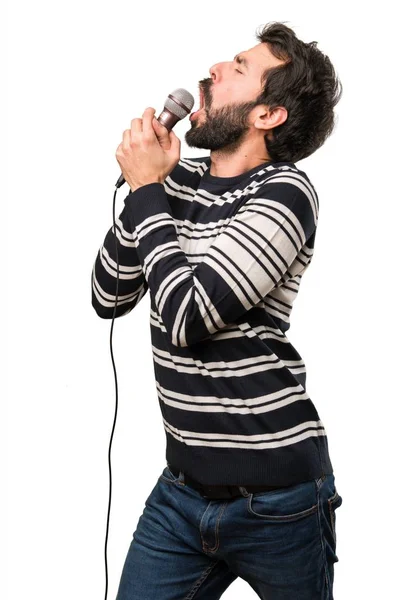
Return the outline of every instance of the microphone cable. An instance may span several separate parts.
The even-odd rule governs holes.
[[[107,516],[106,536],[105,543],[105,559],[106,583],[105,600],[107,600],[108,586],[107,547],[112,488],[111,459],[111,448],[115,426],[118,407],[118,387],[116,371],[112,347],[112,337],[117,306],[118,296],[119,272],[118,243],[116,231],[115,214],[115,201],[118,188],[126,182],[122,173],[117,181],[113,199],[113,227],[115,239],[115,245],[117,270],[116,294],[110,333],[110,349],[115,381],[115,387],[116,399],[114,420],[111,434],[108,454],[109,476],[109,500]],[[194,98],[188,91],[183,88],[177,88],[169,95],[164,104],[164,109],[156,119],[170,131],[178,121],[188,115],[193,107],[194,103]]]
[[[109,524],[110,510],[111,504],[112,484],[111,461],[111,448],[118,408],[118,387],[116,371],[112,346],[112,338],[113,330],[118,298],[119,268],[118,249],[118,243],[116,231],[115,214],[115,200],[118,187],[117,183],[113,199],[113,225],[115,240],[115,245],[117,270],[116,295],[110,333],[110,349],[115,381],[115,389],[116,399],[114,420],[111,434],[108,454],[109,476],[109,499],[107,517],[105,545],[104,551],[105,555],[106,586],[105,593],[105,600],[107,600],[108,588],[108,578],[107,555],[107,547]]]

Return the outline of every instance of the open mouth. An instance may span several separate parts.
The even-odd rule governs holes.
[[[204,94],[202,89],[200,85],[199,88],[199,98],[200,108],[197,110],[191,113],[189,118],[192,120],[197,117],[198,113],[204,108],[205,104],[204,98]]]

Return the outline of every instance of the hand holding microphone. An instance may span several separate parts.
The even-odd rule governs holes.
[[[171,131],[176,122],[189,114],[194,104],[194,97],[181,87],[170,94],[167,99],[163,110],[156,120],[154,116],[156,110],[150,107],[145,110],[142,117],[131,120],[131,129],[125,130],[123,134],[123,140],[116,150],[116,157],[121,169],[122,173],[116,184],[117,189],[126,181],[133,191],[143,185],[154,182],[162,183],[180,160],[180,139]]]

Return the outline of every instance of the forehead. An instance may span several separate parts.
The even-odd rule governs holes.
[[[284,63],[284,61],[277,58],[272,54],[267,44],[262,42],[244,51],[240,52],[239,55],[243,55],[248,61],[250,70],[254,70],[258,74],[264,71],[266,68],[273,67],[280,65]]]

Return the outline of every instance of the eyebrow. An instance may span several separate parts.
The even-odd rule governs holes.
[[[246,68],[247,69],[249,69],[249,63],[247,59],[242,56],[238,55],[235,55],[234,60],[235,61],[239,63],[239,64],[243,64]]]

